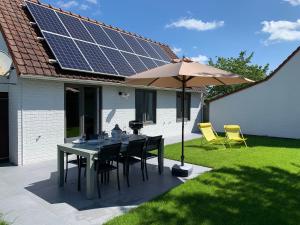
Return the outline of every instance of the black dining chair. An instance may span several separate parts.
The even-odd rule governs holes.
[[[149,159],[158,157],[158,162],[159,174],[161,174],[160,168],[159,164],[160,164],[158,156],[158,151],[157,154],[153,154],[152,151],[155,150],[159,151],[158,150],[160,147],[162,140],[162,136],[160,135],[161,136],[149,137],[147,139],[145,150],[143,155],[144,159],[143,159],[145,170],[147,180],[148,180],[148,176],[147,161]]]
[[[98,152],[98,156],[95,160],[95,168],[97,172],[97,186],[98,194],[99,198],[101,198],[100,187],[99,179],[99,175],[101,175],[101,181],[103,181],[103,176],[104,176],[107,183],[108,183],[109,176],[109,172],[113,170],[117,170],[117,176],[118,190],[120,191],[119,169],[119,162],[121,146],[121,143],[116,143],[118,144],[113,144],[101,147],[100,151]],[[116,162],[116,166],[113,165],[113,162]]]
[[[69,168],[69,164],[77,165],[78,169],[78,191],[80,191],[81,187],[81,168],[85,168],[84,175],[86,175],[86,158],[78,156],[77,154],[76,159],[73,159],[69,160],[69,156],[74,155],[70,153],[66,153],[65,158],[65,162],[66,166],[65,171],[65,183],[67,183],[68,172]],[[98,136],[97,134],[93,134],[87,137],[86,136],[86,140],[94,140],[98,138]]]
[[[82,190],[81,189],[81,169],[84,168],[85,168],[84,174],[86,174],[86,158],[82,157],[77,155],[76,158],[77,159],[73,159],[69,160],[69,156],[74,154],[66,153],[65,164],[66,162],[65,177],[65,183],[67,183],[68,171],[69,170],[68,165],[71,164],[76,165],[78,169],[77,187],[78,191]]]
[[[77,188],[79,192],[81,188],[81,169],[84,168],[85,168],[84,175],[86,175],[86,158],[77,155],[76,158],[77,159],[73,159],[69,160],[69,156],[74,154],[68,153],[66,153],[66,161],[65,178],[65,183],[67,183],[67,182],[69,167],[68,165],[71,164],[76,165],[78,169],[77,180]]]
[[[125,173],[123,174],[125,175],[127,179],[127,183],[128,187],[130,186],[129,177],[129,172],[130,166],[136,163],[140,162],[141,164],[142,175],[143,181],[145,180],[144,171],[144,166],[143,157],[139,157],[141,158],[141,160],[135,157],[141,156],[143,155],[145,147],[146,139],[142,138],[144,139],[141,139],[130,141],[127,147],[126,151],[122,152],[122,155],[120,159],[120,162],[123,163],[123,169]]]

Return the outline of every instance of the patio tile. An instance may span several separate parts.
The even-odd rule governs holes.
[[[148,201],[178,185],[182,184],[186,179],[178,178],[171,176],[170,167],[177,162],[165,159],[164,175],[159,175],[157,169],[157,159],[148,160],[149,181],[143,182],[139,163],[130,169],[130,174],[131,188],[127,187],[126,181],[120,170],[121,186],[121,191],[118,192],[115,172],[111,173],[109,185],[101,185],[101,189],[102,199],[97,199],[89,200],[85,198],[85,194],[84,176],[82,183],[82,192],[77,192],[77,168],[70,167],[68,181],[64,188],[59,188],[57,185],[56,160],[53,160],[21,167],[7,166],[0,167],[0,212],[4,213],[7,220],[12,221],[14,225],[41,224],[46,225],[59,224],[78,225],[85,225],[101,224],[114,217],[122,214],[144,202]],[[211,169],[194,165],[194,171],[190,179]]]

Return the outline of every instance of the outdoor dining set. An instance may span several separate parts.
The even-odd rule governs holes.
[[[163,161],[164,141],[162,136],[149,137],[145,135],[137,134],[127,134],[123,132],[116,126],[118,131],[114,129],[111,137],[104,133],[100,134],[97,139],[86,140],[82,139],[75,140],[71,143],[67,143],[62,145],[58,145],[58,170],[59,186],[64,186],[68,179],[68,164],[75,164],[78,169],[77,188],[79,192],[81,189],[81,179],[82,169],[84,169],[84,174],[86,178],[86,194],[87,198],[93,198],[95,194],[95,185],[97,188],[98,197],[101,198],[101,193],[100,188],[101,184],[108,184],[111,176],[110,172],[114,170],[116,171],[118,190],[120,190],[120,163],[123,167],[123,175],[126,180],[127,186],[130,187],[130,167],[136,163],[140,163],[141,175],[141,179],[144,181],[149,179],[147,163],[148,159],[158,157],[158,171],[160,175],[163,171]],[[72,155],[77,157],[69,157]]]

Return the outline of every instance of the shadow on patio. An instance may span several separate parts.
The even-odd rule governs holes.
[[[109,184],[102,184],[100,185],[102,197],[101,199],[96,198],[92,200],[85,199],[85,179],[82,171],[82,188],[81,192],[77,192],[77,167],[73,167],[69,169],[69,174],[67,184],[62,188],[57,187],[57,173],[52,171],[49,179],[42,180],[32,183],[25,187],[27,190],[51,204],[65,203],[79,210],[86,210],[90,209],[127,206],[135,206],[150,200],[174,187],[179,185],[184,182],[184,180],[171,175],[170,167],[175,163],[169,160],[165,160],[165,164],[164,173],[161,175],[158,174],[158,169],[156,163],[156,159],[149,160],[149,161],[148,167],[149,179],[144,182],[142,180],[142,176],[139,163],[130,168],[130,183],[131,185],[128,189],[126,180],[123,176],[122,166],[120,166],[120,177],[121,191],[119,192],[117,188],[116,171],[111,172]],[[197,175],[197,167],[195,171]]]

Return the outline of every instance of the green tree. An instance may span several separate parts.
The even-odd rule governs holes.
[[[223,57],[217,57],[215,63],[211,58],[208,63],[211,66],[237,74],[255,81],[261,80],[265,78],[269,69],[269,64],[262,66],[255,64],[251,63],[254,54],[253,52],[249,55],[247,55],[246,51],[241,51],[238,57],[234,58],[234,57],[227,58]],[[250,84],[237,84],[239,85],[223,86],[214,86],[208,88],[208,99],[212,98],[216,96],[227,94],[249,85]]]

